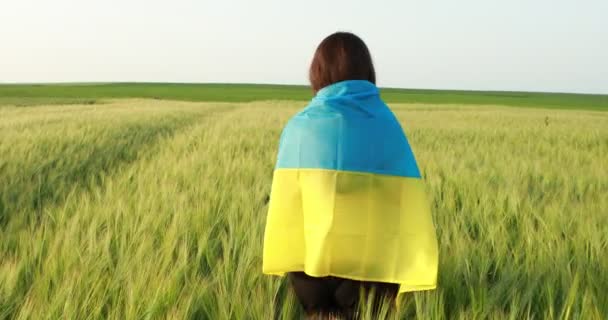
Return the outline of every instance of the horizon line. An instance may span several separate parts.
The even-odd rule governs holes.
[[[43,86],[47,85],[51,86],[56,85],[101,85],[124,84],[135,84],[174,85],[234,85],[257,86],[271,86],[294,87],[299,87],[303,88],[310,87],[308,84],[270,83],[233,82],[173,82],[151,81],[62,81],[40,82],[4,82],[0,81],[0,86],[37,85]],[[421,88],[407,87],[379,86],[380,89],[397,90],[426,91],[464,92],[491,93],[519,93],[542,94],[586,95],[599,96],[608,96],[608,92],[604,93],[580,92],[552,91],[504,90],[460,89],[436,88]]]

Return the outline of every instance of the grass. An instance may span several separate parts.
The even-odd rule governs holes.
[[[244,103],[163,101],[146,99],[120,99],[98,104],[40,105],[35,108],[4,106],[0,110],[0,319],[250,319],[298,319],[301,311],[283,279],[261,275],[261,254],[266,205],[280,130],[289,117],[304,105],[300,102],[274,101]],[[608,258],[608,169],[608,112],[509,108],[487,105],[391,104],[405,128],[427,184],[440,245],[439,289],[404,296],[397,319],[607,319],[608,315]],[[372,318],[368,310],[361,311],[365,319]]]
[[[41,84],[21,85],[0,85],[0,105],[29,105],[67,103],[92,103],[106,99],[119,98],[142,98],[192,101],[247,102],[269,100],[286,100],[305,101],[311,99],[312,91],[306,86],[235,84],[194,84],[140,83],[108,83],[106,84],[72,84],[50,85]],[[457,104],[478,105],[498,105],[520,107],[595,110],[608,111],[608,95],[570,94],[558,93],[506,92],[440,90],[400,89],[384,88],[382,92],[383,98],[390,103]]]

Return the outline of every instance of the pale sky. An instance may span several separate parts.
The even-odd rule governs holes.
[[[541,91],[565,92],[608,93],[608,0],[513,0],[411,1],[336,1],[308,0],[304,1],[104,0],[0,0],[0,82],[98,82],[121,81],[172,82],[217,82],[306,84],[308,67],[315,48],[324,37],[335,31],[350,31],[359,35],[368,45],[374,58],[379,86],[415,88]]]

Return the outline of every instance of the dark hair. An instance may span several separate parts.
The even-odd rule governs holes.
[[[316,94],[321,88],[340,81],[349,80],[366,80],[375,84],[376,80],[375,71],[370,53],[365,43],[357,36],[351,33],[345,32],[337,32],[327,37],[320,43],[315,52],[309,71],[309,79],[313,90]]]

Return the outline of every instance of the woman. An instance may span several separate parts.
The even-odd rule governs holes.
[[[278,275],[289,274],[293,289],[309,317],[329,315],[352,317],[357,310],[360,294],[373,291],[382,299],[393,299],[401,292],[435,289],[437,273],[437,243],[428,203],[417,164],[399,122],[380,98],[371,56],[364,42],[352,33],[338,32],[324,39],[316,50],[309,72],[310,82],[315,95],[307,107],[290,119],[281,136],[271,192],[264,243],[263,273]]]

